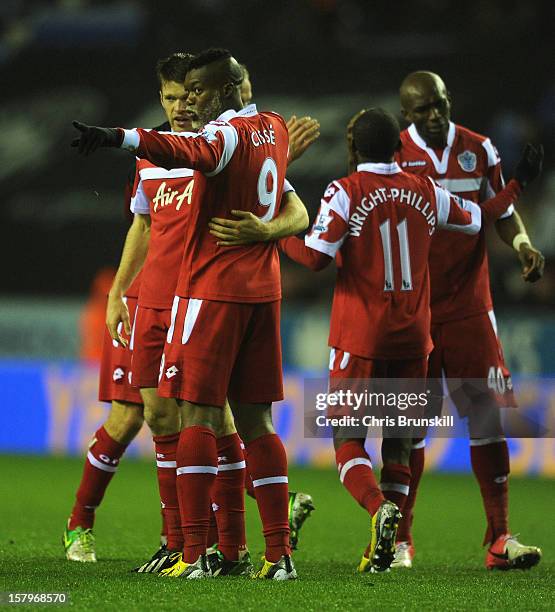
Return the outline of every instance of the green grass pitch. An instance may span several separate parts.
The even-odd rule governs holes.
[[[471,476],[424,474],[415,527],[417,550],[414,569],[375,575],[358,575],[355,569],[368,538],[368,518],[340,486],[335,471],[293,467],[290,472],[291,487],[312,493],[317,508],[301,532],[300,549],[294,556],[300,580],[281,584],[232,577],[191,582],[130,573],[128,569],[145,560],[157,547],[159,518],[154,466],[147,462],[124,459],[97,514],[96,529],[98,564],[81,564],[65,561],[60,540],[82,468],[81,459],[7,456],[0,456],[0,591],[35,592],[69,592],[72,608],[86,610],[255,610],[518,610],[555,609],[553,580],[555,537],[553,526],[555,483],[541,478],[511,478],[511,523],[524,542],[539,544],[545,555],[539,566],[529,571],[487,572],[483,566],[484,550],[480,547],[484,531],[484,520],[477,486]],[[255,504],[247,498],[248,541],[254,557],[258,559],[263,547]]]

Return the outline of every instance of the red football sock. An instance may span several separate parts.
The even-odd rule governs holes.
[[[349,441],[336,450],[336,461],[341,482],[359,504],[363,507],[372,515],[376,512],[381,504],[385,499],[377,483],[369,457],[364,448],[364,440]]]
[[[93,528],[95,516],[95,510],[100,504],[107,488],[117,468],[120,458],[128,447],[113,440],[102,426],[97,430],[89,447],[80,485],[76,495],[76,502],[72,510],[69,523],[69,530],[74,529],[78,526],[85,528]]]
[[[209,527],[207,538],[207,547],[210,547],[218,543],[219,538],[216,518],[214,512],[212,504],[210,507],[209,520],[210,518]]]
[[[399,464],[385,464],[382,469],[381,476],[380,488],[387,500],[391,501],[397,505],[402,512],[409,492],[409,487],[411,476],[410,467]]]
[[[198,425],[181,430],[177,451],[177,487],[184,545],[183,560],[187,563],[193,563],[197,561],[198,557],[206,552],[208,531],[210,519],[209,514],[212,486],[216,478],[217,471],[217,453],[216,440],[213,430]]]
[[[288,517],[288,504],[289,500],[287,470],[287,458],[285,449],[277,434],[266,434],[257,438],[246,446],[246,455],[250,474],[252,478],[255,495],[261,518],[266,545],[265,556],[269,562],[277,562],[282,556],[291,554],[289,543],[290,531]]]
[[[255,499],[255,497],[254,488],[252,483],[252,479],[248,470],[248,464],[247,466],[247,470],[245,478],[245,489],[246,493],[252,498]]]
[[[492,543],[501,535],[509,533],[508,518],[508,477],[510,470],[510,465],[508,448],[505,438],[497,438],[490,440],[470,439],[470,451],[472,468],[480,486],[487,522],[487,528],[483,544]]]
[[[176,457],[179,438],[179,433],[155,436],[153,438],[155,446],[158,484],[163,515],[166,529],[167,547],[174,551],[180,551],[183,546],[183,537],[181,531],[181,521],[177,496]]]
[[[212,507],[217,521],[218,543],[218,548],[227,560],[235,561],[239,560],[239,551],[246,549],[245,522],[245,460],[241,441],[237,433],[217,438],[218,472],[212,491]]]
[[[409,489],[409,493],[402,510],[403,515],[399,525],[397,537],[397,542],[409,542],[412,546],[413,542],[412,536],[413,510],[415,503],[418,489],[425,463],[425,440],[414,441],[410,456],[410,461],[409,463],[411,474]]]

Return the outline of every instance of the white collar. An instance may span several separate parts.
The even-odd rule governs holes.
[[[249,105],[238,111],[231,109],[227,110],[218,117],[216,121],[228,121],[234,117],[239,116],[253,116],[258,114],[256,104],[249,104]]]
[[[401,172],[401,168],[398,166],[397,162],[385,163],[381,163],[366,162],[357,164],[357,171],[371,172],[377,174],[388,175],[397,173]]]
[[[410,137],[416,145],[427,153],[431,160],[438,174],[446,174],[450,151],[454,141],[456,132],[456,127],[454,123],[450,121],[447,138],[447,146],[444,148],[441,160],[437,157],[436,152],[428,146],[418,132],[414,123],[410,125],[407,131]]]

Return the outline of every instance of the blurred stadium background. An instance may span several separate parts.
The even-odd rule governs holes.
[[[123,210],[123,188],[130,160],[111,151],[84,162],[69,149],[72,118],[94,124],[150,127],[161,122],[154,68],[157,59],[178,50],[193,52],[209,46],[227,46],[249,68],[258,106],[289,114],[309,114],[321,121],[322,134],[318,142],[292,167],[290,177],[313,215],[325,184],[346,172],[345,126],[350,116],[364,106],[381,105],[398,112],[397,88],[402,78],[414,69],[430,69],[442,75],[453,96],[453,121],[490,136],[499,149],[508,177],[526,140],[542,141],[547,149],[544,175],[523,197],[520,209],[535,243],[547,257],[546,275],[537,285],[523,284],[516,256],[491,232],[490,259],[494,300],[506,356],[514,374],[538,376],[538,381],[520,401],[534,403],[538,395],[548,393],[548,405],[555,415],[555,387],[548,380],[555,372],[555,168],[555,94],[552,2],[413,0],[391,4],[353,0],[196,0],[155,2],[147,0],[4,0],[0,4],[0,64],[3,85],[0,106],[0,164],[3,279],[0,288],[0,453],[80,454],[108,409],[97,402],[97,355],[103,329],[104,297],[120,254],[127,225]],[[283,342],[286,371],[286,400],[275,413],[293,462],[332,465],[331,442],[305,439],[302,430],[302,383],[305,373],[326,373],[328,317],[334,272],[314,274],[283,261]],[[513,472],[555,476],[555,444],[553,440],[512,440]],[[433,440],[427,466],[450,471],[468,470],[467,443],[463,440]],[[129,452],[151,457],[152,445],[146,427]]]

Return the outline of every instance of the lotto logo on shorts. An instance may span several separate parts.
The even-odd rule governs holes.
[[[125,369],[119,366],[114,369],[113,374],[113,381],[116,383],[123,383],[125,376]]]
[[[180,371],[176,366],[175,364],[168,364],[168,366],[165,371],[165,378],[169,380],[173,379],[178,375]]]

